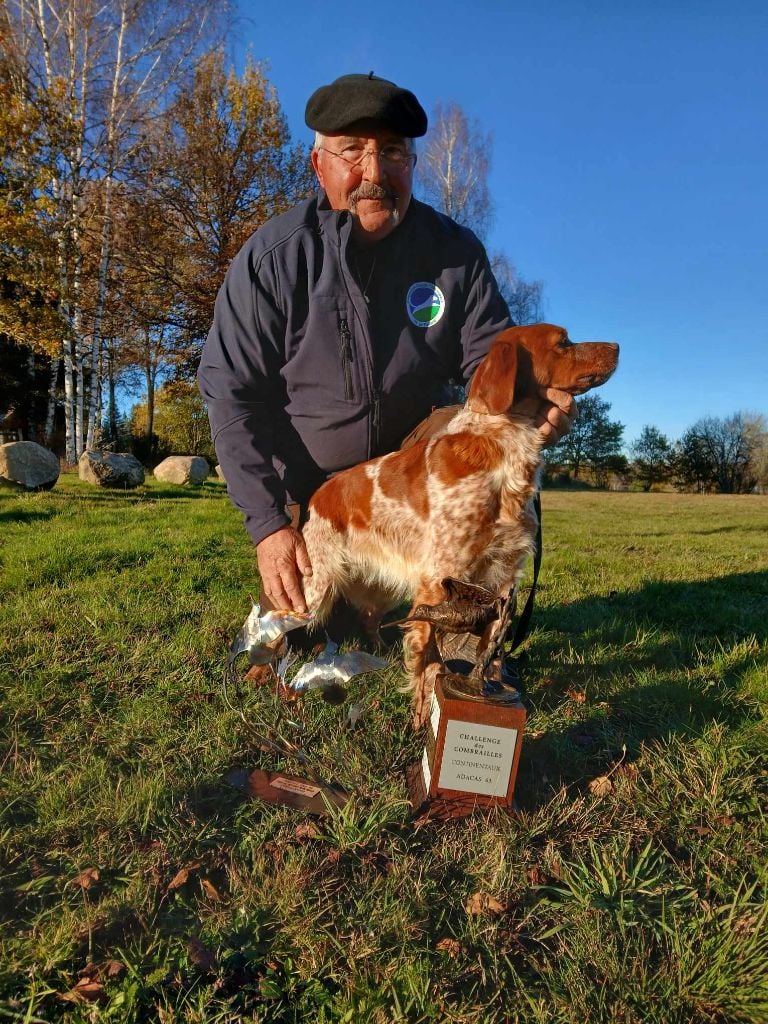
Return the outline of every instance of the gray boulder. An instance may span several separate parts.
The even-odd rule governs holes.
[[[55,454],[37,443],[29,441],[14,441],[0,445],[0,486],[29,491],[46,490],[53,488],[57,481],[60,473],[59,459]]]
[[[155,468],[154,474],[157,479],[163,482],[184,485],[199,485],[203,483],[209,474],[210,467],[206,459],[198,456],[169,456]]]
[[[79,479],[101,487],[133,488],[143,485],[145,478],[144,467],[138,459],[130,454],[92,451],[86,450],[80,457],[78,464]]]

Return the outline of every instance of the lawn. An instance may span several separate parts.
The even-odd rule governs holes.
[[[768,912],[766,908],[766,731],[768,599],[768,497],[544,492],[544,560],[534,626],[523,656],[528,721],[517,785],[518,812],[486,812],[455,823],[413,822],[405,799],[404,768],[421,755],[423,740],[411,733],[397,646],[388,671],[352,680],[348,702],[332,706],[313,693],[289,707],[269,689],[246,688],[230,707],[221,688],[227,646],[248,612],[257,583],[250,543],[220,483],[189,490],[151,482],[137,492],[96,491],[67,474],[50,494],[0,496],[0,1021],[229,1022],[625,1022],[655,1024],[768,1021]],[[314,770],[354,793],[349,809],[319,820],[247,799],[225,779],[234,769],[302,767],[265,749],[260,736],[276,730],[305,746]],[[355,730],[347,724],[352,703],[364,708]]]

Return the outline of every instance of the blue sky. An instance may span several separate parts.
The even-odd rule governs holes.
[[[656,425],[674,441],[701,416],[768,411],[768,8],[764,2],[575,2],[401,3],[250,3],[240,0],[234,57],[239,66],[249,46],[255,59],[266,61],[294,139],[311,139],[302,118],[309,93],[343,73],[372,71],[413,89],[429,114],[437,102],[455,101],[493,135],[492,191],[497,212],[488,248],[505,250],[525,278],[543,280],[546,320],[568,327],[573,340],[614,339],[623,347],[619,370],[599,394],[611,403],[611,416],[625,424],[625,442],[633,441],[646,423]]]

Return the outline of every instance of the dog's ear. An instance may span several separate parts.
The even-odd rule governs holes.
[[[516,396],[516,382],[518,374],[520,347],[516,341],[497,340],[492,345],[488,353],[478,366],[470,384],[467,400],[468,407],[474,412],[492,415],[500,415],[510,408]]]

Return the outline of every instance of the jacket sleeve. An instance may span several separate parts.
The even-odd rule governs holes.
[[[207,405],[213,440],[231,500],[244,513],[246,529],[255,543],[289,523],[285,510],[285,491],[273,463],[275,412],[280,406],[282,352],[284,347],[285,319],[279,307],[277,286],[270,253],[257,254],[252,239],[233,260],[216,299],[213,324],[204,346],[198,374],[198,385]]]
[[[465,384],[469,381],[478,364],[487,352],[493,339],[497,334],[511,325],[511,321],[507,304],[500,292],[485,251],[479,242],[475,242],[481,251],[476,259],[467,297],[466,313],[461,333],[461,370]]]

